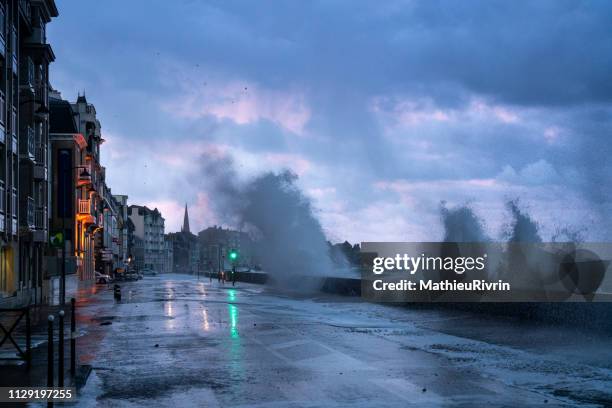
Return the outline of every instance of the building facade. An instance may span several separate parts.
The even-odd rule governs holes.
[[[54,282],[60,279],[64,273],[69,281],[75,280],[75,282],[92,280],[94,271],[94,235],[99,225],[97,201],[91,199],[92,191],[100,185],[94,187],[94,177],[89,173],[86,159],[87,141],[78,130],[74,113],[69,102],[62,99],[59,93],[53,91],[50,100],[50,143],[51,218],[49,226],[51,236],[56,243],[50,250],[48,261],[48,278],[52,287],[56,286]]]
[[[128,216],[134,225],[134,236],[140,240],[135,240],[135,264],[139,270],[148,269],[160,273],[167,272],[167,253],[164,235],[165,225],[165,221],[158,209],[156,208],[152,210],[145,206],[132,205],[128,207]]]
[[[0,0],[0,220],[0,305],[5,306],[38,303],[44,300],[45,250],[46,246],[48,199],[47,169],[49,64],[55,59],[51,46],[46,42],[46,25],[59,14],[53,0],[42,0],[34,1]]]
[[[113,198],[116,203],[118,211],[118,218],[117,216],[118,228],[117,238],[118,246],[118,261],[117,268],[121,268],[127,270],[128,266],[128,233],[129,227],[127,223],[128,217],[128,195],[113,195]]]
[[[183,225],[180,232],[171,233],[167,234],[167,240],[171,243],[173,258],[172,268],[174,272],[196,274],[200,272],[200,260],[198,242],[197,236],[191,233],[190,228],[188,210],[187,205],[185,205]]]
[[[213,226],[200,231],[198,235],[198,245],[200,261],[199,260],[200,268],[205,272],[211,272],[215,273],[221,270],[227,270],[232,267],[227,257],[230,250],[238,250],[239,258],[237,262],[238,266],[255,266],[257,262],[254,255],[253,242],[246,233],[230,229],[226,229],[217,226]]]

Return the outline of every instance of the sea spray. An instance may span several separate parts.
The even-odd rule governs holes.
[[[443,242],[486,242],[490,241],[484,230],[484,222],[477,216],[468,204],[452,208],[447,207],[446,202],[441,202],[440,209],[441,218],[444,230]]]
[[[316,290],[321,282],[321,277],[330,275],[334,266],[330,258],[329,246],[321,226],[315,215],[311,202],[302,192],[297,185],[298,176],[287,170],[276,172],[267,172],[243,182],[239,182],[233,163],[230,159],[224,158],[205,162],[205,175],[208,182],[212,182],[213,192],[213,200],[217,206],[216,211],[227,222],[238,226],[253,237],[255,254],[268,274],[272,283],[292,290],[303,291]]]

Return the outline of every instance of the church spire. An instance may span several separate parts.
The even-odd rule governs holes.
[[[181,231],[181,232],[185,232],[190,233],[189,220],[188,213],[187,204],[185,204],[185,208],[183,225]]]

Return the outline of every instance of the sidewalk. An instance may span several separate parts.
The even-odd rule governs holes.
[[[54,335],[54,370],[55,374],[54,385],[57,386],[58,380],[59,317],[59,310],[65,310],[64,323],[64,386],[82,386],[86,380],[89,367],[79,366],[78,351],[78,339],[77,343],[77,375],[73,379],[70,374],[70,336],[71,308],[70,299],[68,298],[65,306],[30,306],[31,339],[31,366],[28,370],[26,362],[21,360],[0,360],[0,387],[19,387],[23,386],[42,387],[47,386],[48,352],[48,315],[54,315],[53,331]],[[11,335],[22,350],[26,353],[26,320],[25,315]],[[0,349],[0,358],[17,357],[17,351],[12,343],[7,339]],[[7,331],[9,330],[19,313],[5,312],[0,312],[0,321]],[[76,310],[77,316],[77,336],[79,332],[79,323],[78,318],[79,306],[89,295],[84,291],[78,291],[77,296]],[[4,332],[0,331],[0,338],[4,337]]]

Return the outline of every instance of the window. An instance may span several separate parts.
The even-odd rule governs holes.
[[[5,37],[6,28],[5,21],[5,12],[4,8],[0,3],[0,36],[3,40]]]
[[[15,27],[13,26],[12,26],[10,42],[11,46],[11,51],[13,55],[16,55],[17,53],[17,31]]]

